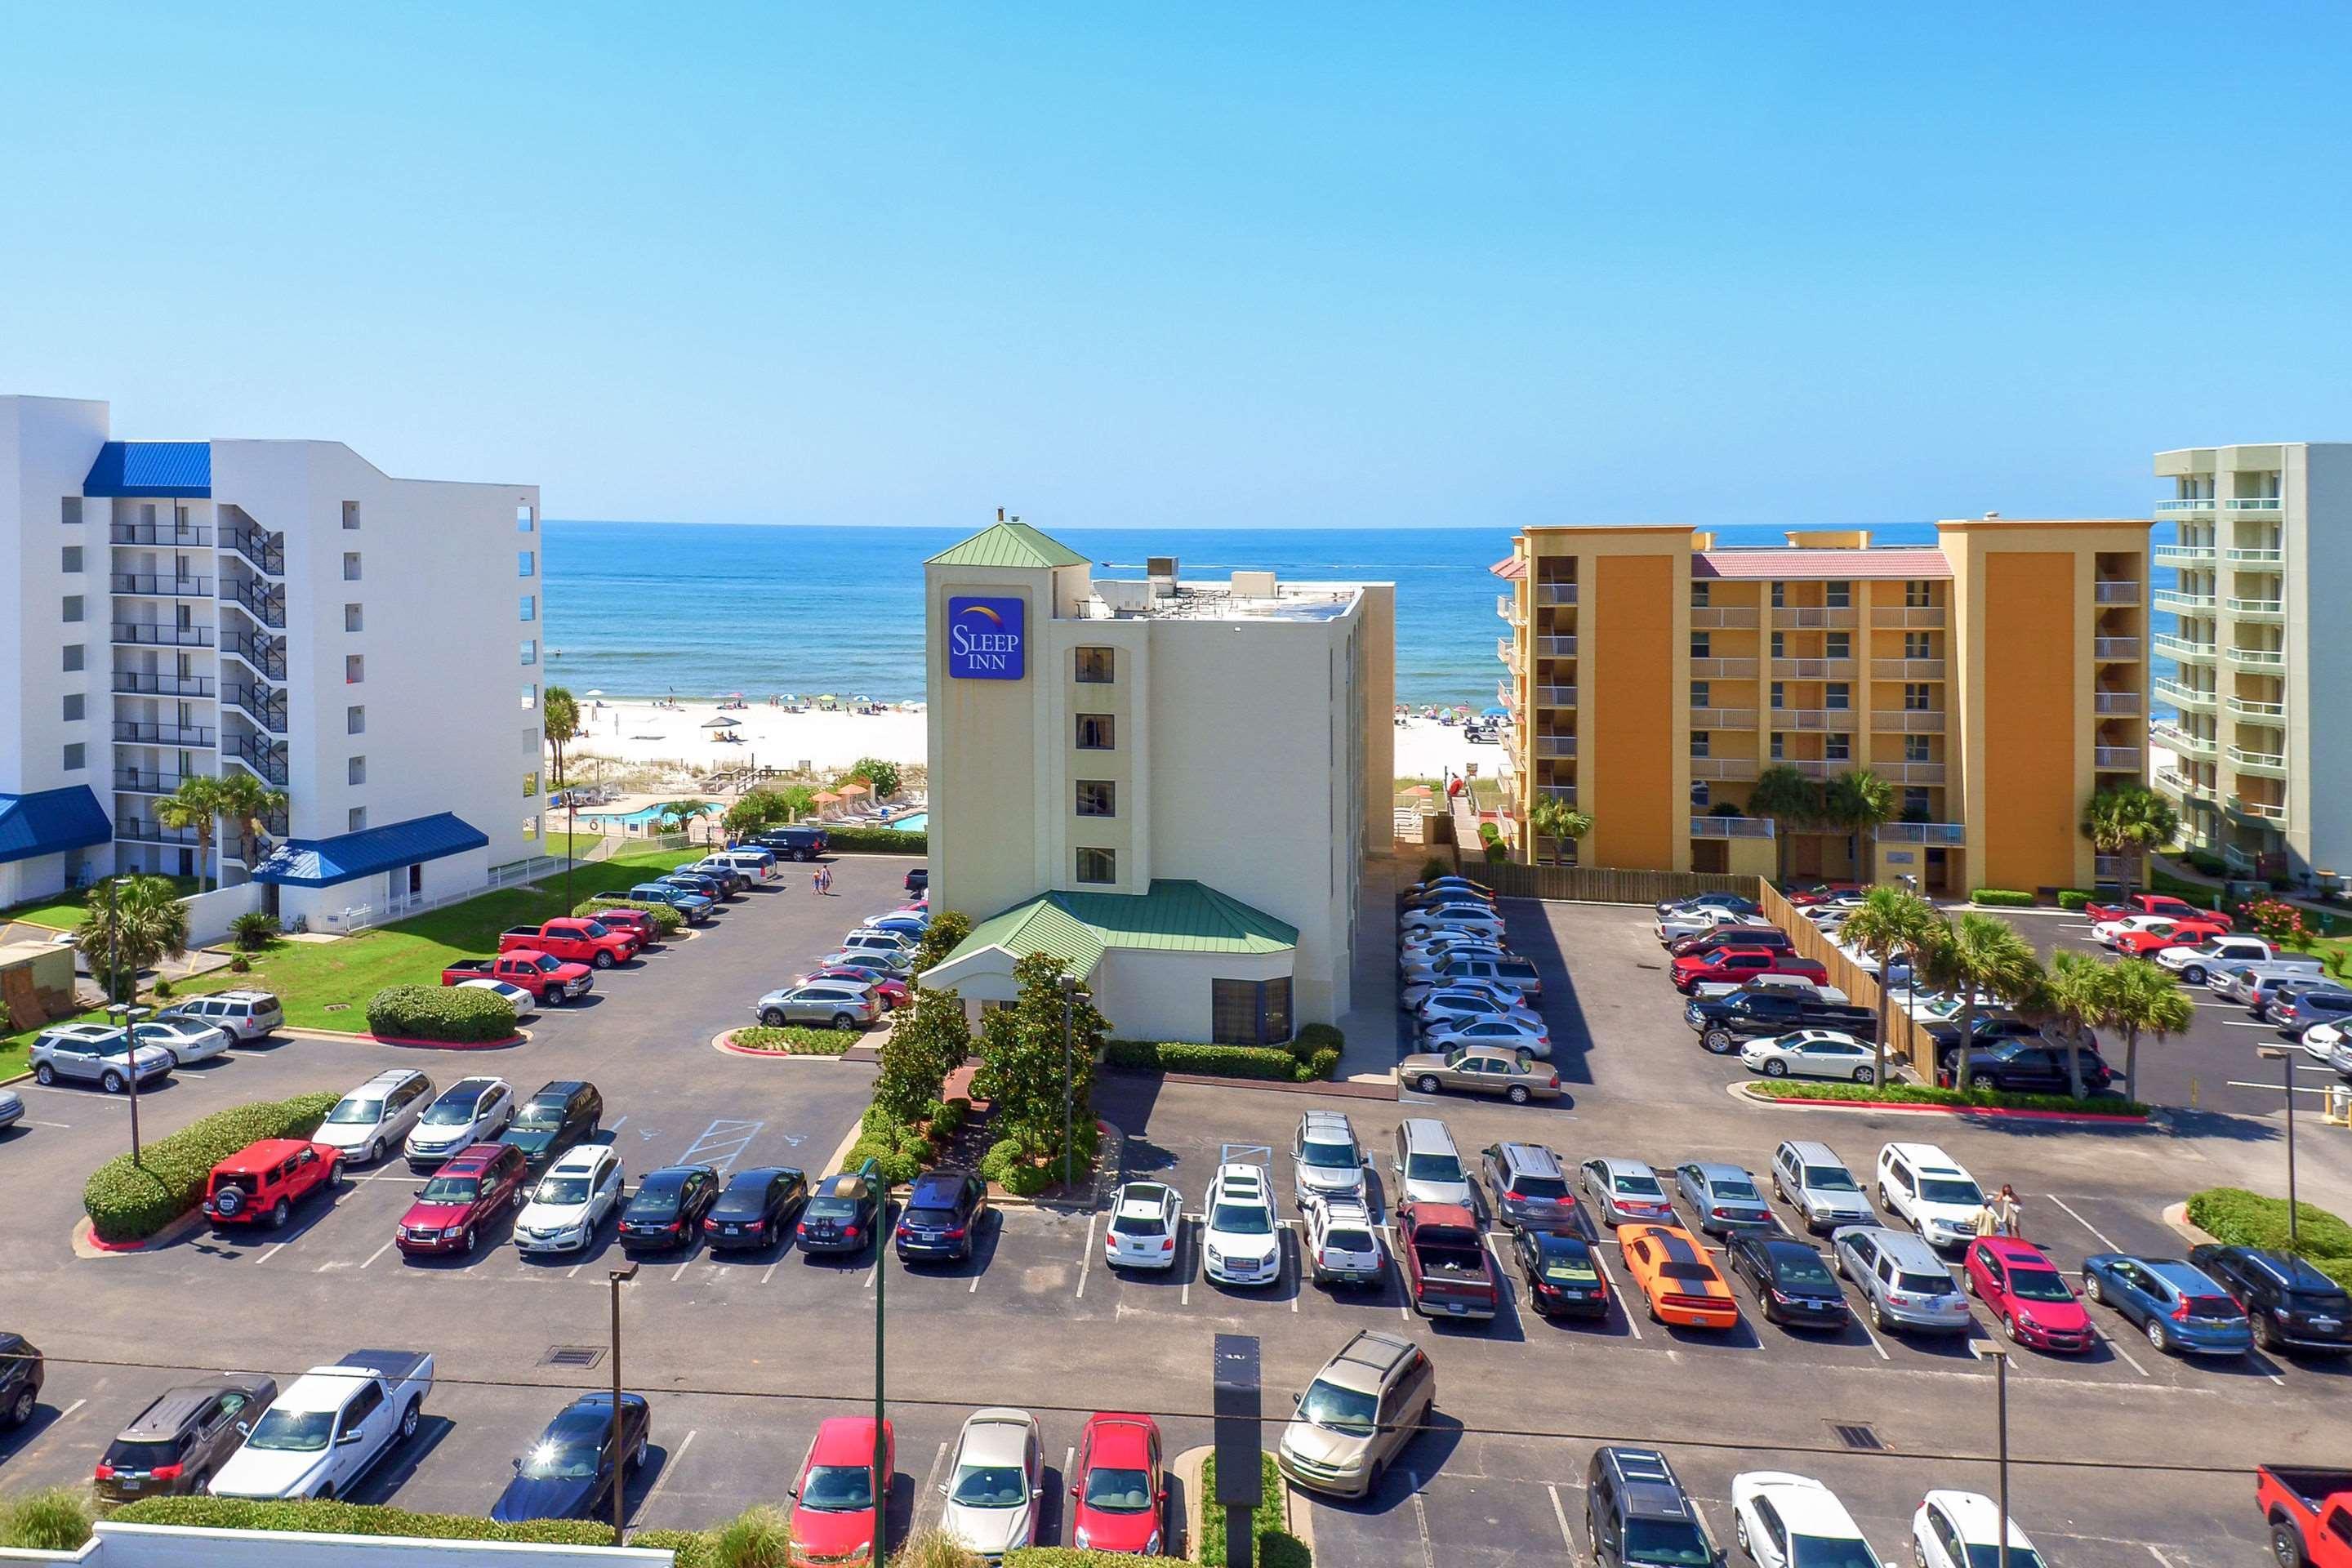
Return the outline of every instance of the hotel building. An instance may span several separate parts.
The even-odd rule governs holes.
[[[2352,724],[2325,722],[2329,693],[2352,690],[2352,641],[2325,631],[2326,594],[2352,584],[2352,443],[2286,443],[2172,450],[2156,455],[2155,473],[2171,482],[2175,494],[2156,503],[2157,522],[2174,526],[2153,550],[2157,567],[2172,569],[2173,586],[2157,591],[2154,608],[2170,617],[2170,630],[2155,637],[2158,659],[2172,668],[2154,682],[2153,744],[2173,759],[2157,770],[2157,785],[2178,802],[2189,842],[2221,854],[2234,874],[2308,880],[2317,874],[2352,872],[2352,802],[2315,784],[2352,776]]]
[[[1122,1037],[1266,1044],[1348,1011],[1363,856],[1390,851],[1392,830],[1393,585],[1281,582],[1270,572],[1238,572],[1216,581],[1183,581],[1173,560],[1153,560],[1142,576],[1097,576],[1085,557],[1018,520],[999,522],[926,563],[930,899],[975,921],[973,934],[925,978],[981,1004],[1013,997],[1013,963],[1037,950],[1063,956]]]
[[[1528,813],[1549,795],[1592,817],[1576,858],[1597,867],[1871,879],[1915,876],[1922,891],[2086,887],[2119,868],[2100,864],[2077,824],[2095,789],[2139,780],[2146,765],[2148,523],[2140,521],[2032,521],[1990,518],[1938,523],[1936,544],[1880,548],[1862,531],[1790,532],[1785,548],[1724,548],[1688,526],[1529,528],[1494,571],[1504,579],[1501,700],[1507,711],[1505,799],[1514,845],[1524,856],[1538,850]],[[1866,768],[1893,784],[1897,817],[1869,837],[1842,829],[1780,824],[1746,809],[1759,774],[1780,763],[1822,783]]]
[[[537,489],[389,479],[341,443],[301,440],[124,441],[112,439],[105,402],[0,396],[0,557],[10,562],[13,587],[0,605],[0,905],[56,893],[116,869],[197,876],[229,885],[232,898],[326,930],[485,886],[490,867],[538,855],[542,808]],[[253,854],[226,830],[201,868],[196,831],[159,822],[155,805],[189,776],[242,772],[286,797]]]

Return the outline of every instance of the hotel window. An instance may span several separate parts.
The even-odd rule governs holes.
[[[1785,687],[1783,682],[1774,681],[1770,683],[1769,698],[1770,709],[1781,710],[1785,705]]]
[[[535,665],[537,661],[537,645],[535,639],[523,639],[520,645],[520,663],[524,666]]]
[[[1110,683],[1114,679],[1114,650],[1108,647],[1082,647],[1076,648],[1076,679],[1078,683],[1096,684]]]
[[[1695,758],[1706,758],[1711,754],[1711,731],[1696,730],[1690,732],[1690,755]]]
[[[523,551],[518,552],[519,577],[528,578],[533,575],[535,565],[534,552]]]
[[[363,830],[367,825],[367,812],[364,806],[350,807],[347,813],[347,832],[358,832]]]
[[[84,570],[83,548],[79,546],[66,546],[61,548],[61,571],[66,574],[81,574]]]
[[[1925,735],[1907,734],[1903,737],[1904,744],[1904,759],[1906,763],[1922,763],[1930,762],[1931,739]]]
[[[1923,632],[1905,634],[1904,657],[1909,659],[1925,659],[1932,657],[1929,635]]]
[[[1690,803],[1693,809],[1704,811],[1711,805],[1711,788],[1708,782],[1695,780],[1690,788]]]
[[[1076,784],[1076,814],[1080,816],[1115,817],[1116,786],[1112,781],[1078,780]]]
[[[83,501],[81,497],[66,497],[61,499],[60,521],[62,524],[69,526],[79,525],[83,521]]]
[[[1931,604],[1931,585],[1927,581],[1906,581],[1905,587],[1905,604],[1907,608],[1927,608]]]
[[[158,515],[158,508],[153,502],[142,502],[140,507],[140,522],[151,530],[156,525]]]
[[[62,649],[62,671],[67,672],[76,672],[85,669],[85,645],[65,645]]]
[[[1223,1045],[1273,1045],[1288,1040],[1291,1036],[1291,979],[1286,976],[1265,981],[1213,980],[1213,1042]]]
[[[1691,584],[1691,605],[1695,608],[1707,607],[1711,601],[1711,584],[1704,579]]]
[[[1692,680],[1689,687],[1689,705],[1696,710],[1710,707],[1711,690],[1710,682],[1704,680]]]
[[[1769,754],[1770,759],[1777,762],[1784,759],[1784,736],[1781,732],[1774,731],[1769,735]]]
[[[1769,597],[1770,605],[1774,608],[1785,607],[1785,593],[1786,584],[1776,581],[1770,584]]]
[[[1113,750],[1115,745],[1115,730],[1113,715],[1082,713],[1076,716],[1076,746],[1083,750]]]
[[[67,595],[61,599],[61,619],[67,623],[79,623],[84,619],[85,599],[80,595]]]
[[[355,501],[346,500],[341,503],[342,528],[347,531],[357,531],[361,525],[360,504]]]
[[[1710,658],[1710,635],[1706,632],[1695,632],[1691,635],[1690,658],[1696,659]]]
[[[64,771],[70,772],[81,771],[86,765],[86,746],[81,742],[65,744],[62,749],[61,764]]]
[[[1825,586],[1825,604],[1828,608],[1850,608],[1852,604],[1852,584],[1848,582],[1839,581],[1828,583]]]
[[[1834,762],[1851,761],[1851,737],[1842,732],[1833,732],[1826,735],[1824,755],[1827,760]]]
[[[353,786],[363,785],[366,781],[366,758],[362,755],[355,755],[347,759],[347,784]]]
[[[1850,682],[1828,682],[1825,688],[1825,707],[1833,710],[1843,710],[1851,709],[1851,692]]]
[[[1786,657],[1784,634],[1777,630],[1770,633],[1769,639],[1769,656],[1776,659]]]
[[[535,708],[538,699],[538,687],[534,684],[528,684],[520,687],[520,705],[525,710]]]
[[[1908,820],[1929,820],[1931,814],[1928,789],[1914,786],[1906,788],[1904,795],[1903,817]]]
[[[363,705],[353,705],[347,708],[347,734],[361,734],[365,732],[365,710]]]
[[[525,595],[520,596],[519,620],[527,623],[535,621],[535,595]]]
[[[535,797],[541,794],[541,774],[535,771],[525,774],[523,794],[526,798]]]
[[[523,819],[522,835],[526,839],[536,839],[541,837],[542,818],[536,816]]]
[[[1076,881],[1084,884],[1111,884],[1117,881],[1116,852],[1110,849],[1080,847],[1076,850]]]
[[[535,521],[533,509],[527,503],[518,503],[516,510],[517,529],[519,532],[530,532],[533,531]]]
[[[61,705],[61,715],[64,721],[76,721],[84,720],[86,716],[86,698],[80,692],[63,695]]]
[[[1923,683],[1906,683],[1904,687],[1904,707],[1906,710],[1918,711],[1927,710],[1930,707],[1930,688]]]
[[[345,679],[347,684],[362,683],[364,679],[364,668],[363,655],[346,655],[345,665]]]
[[[362,558],[360,552],[343,552],[342,559],[342,578],[349,583],[362,580]]]
[[[1832,659],[1844,659],[1852,657],[1851,635],[1844,632],[1831,632],[1826,635],[1825,645],[1825,657]]]
[[[358,633],[363,629],[363,617],[362,605],[348,602],[344,606],[344,620],[346,633]]]

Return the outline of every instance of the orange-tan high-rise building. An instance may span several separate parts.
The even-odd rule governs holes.
[[[1785,548],[1723,548],[1688,526],[1528,528],[1493,571],[1505,580],[1502,701],[1508,711],[1504,797],[1513,845],[1524,855],[1556,847],[1533,838],[1528,813],[1549,795],[1592,818],[1574,858],[1587,866],[1890,880],[1911,875],[1924,892],[2088,887],[2114,874],[2078,829],[2084,805],[2098,788],[2139,782],[2147,761],[2149,521],[2146,520],[2032,521],[1993,518],[1940,522],[1935,545],[1874,547],[1865,531],[1790,531]],[[1779,763],[1822,783],[1866,768],[1893,786],[1895,817],[1872,835],[1778,821],[1747,810],[1757,779]]]

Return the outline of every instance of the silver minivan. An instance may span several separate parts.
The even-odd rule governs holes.
[[[1840,1228],[1832,1236],[1833,1260],[1838,1273],[1855,1283],[1869,1302],[1874,1321],[1882,1331],[1906,1329],[1940,1332],[1969,1332],[1974,1323],[1966,1300],[1937,1253],[1915,1235],[1880,1226],[1857,1226]]]
[[[1847,1226],[1871,1226],[1876,1219],[1866,1194],[1850,1171],[1826,1144],[1815,1141],[1788,1140],[1779,1145],[1770,1166],[1775,1192],[1801,1214],[1809,1230],[1818,1233]]]
[[[1472,1205],[1472,1189],[1455,1144],[1444,1122],[1431,1117],[1404,1120],[1394,1135],[1391,1168],[1400,1184],[1392,1203]]]
[[[404,1142],[435,1097],[435,1084],[422,1072],[409,1068],[393,1068],[381,1073],[346,1094],[329,1113],[312,1138],[343,1152],[344,1164],[373,1163]]]

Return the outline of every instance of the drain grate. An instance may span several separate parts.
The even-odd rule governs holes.
[[[589,1346],[553,1346],[546,1352],[541,1364],[551,1366],[583,1369],[594,1367],[604,1357],[604,1348]]]
[[[1869,1452],[1886,1452],[1886,1446],[1872,1426],[1866,1424],[1849,1424],[1831,1423],[1832,1430],[1843,1446],[1851,1450]]]

